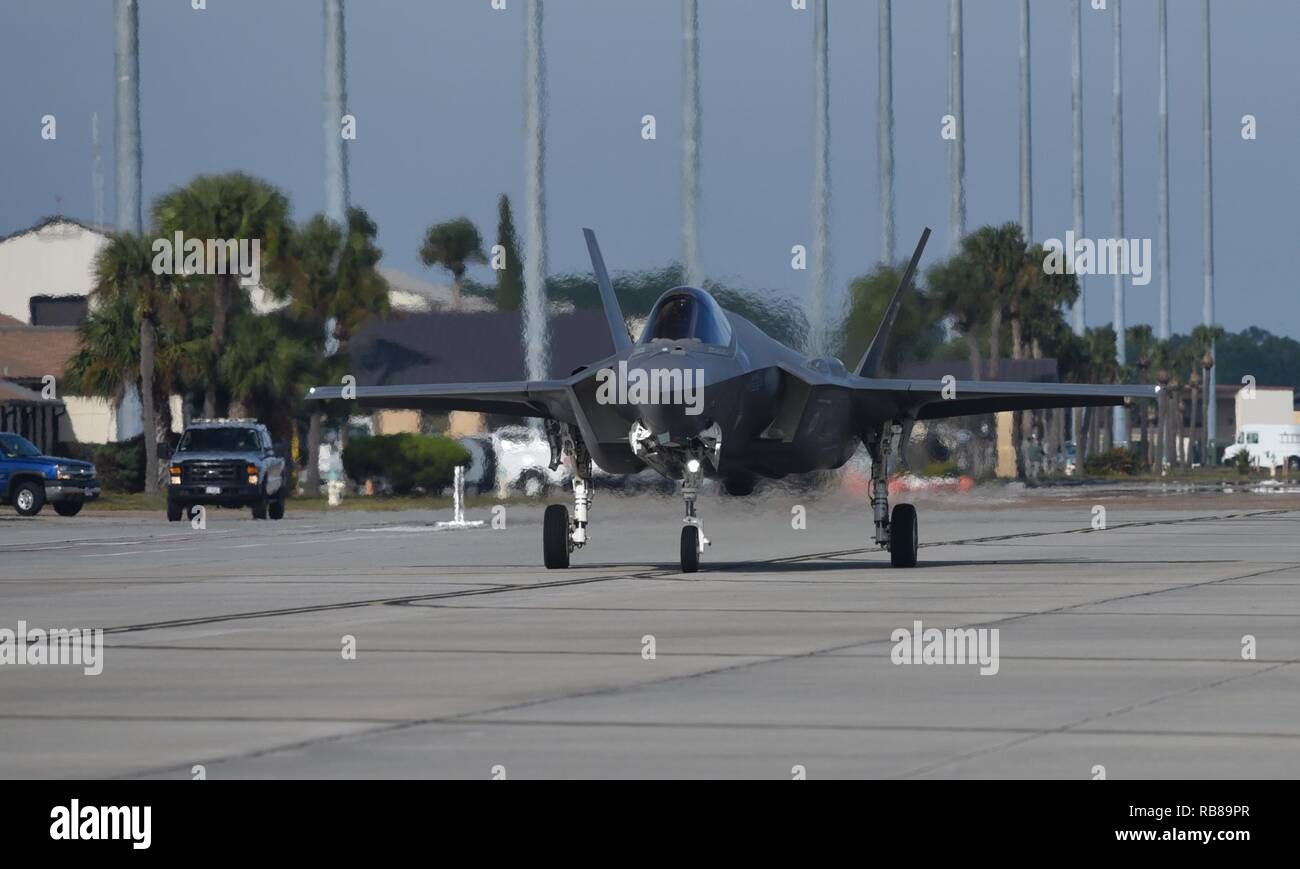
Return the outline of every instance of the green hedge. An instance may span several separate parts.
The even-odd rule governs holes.
[[[342,458],[345,472],[351,480],[360,483],[373,478],[383,477],[396,494],[405,494],[418,487],[428,491],[438,490],[452,483],[455,466],[469,464],[470,454],[460,443],[445,437],[402,433],[351,439],[345,449]]]
[[[102,486],[105,490],[123,492],[140,492],[144,490],[145,452],[143,434],[125,441],[105,444],[95,449],[93,460]]]
[[[1139,472],[1140,466],[1138,455],[1134,450],[1118,447],[1106,452],[1089,455],[1084,462],[1084,471],[1088,476],[1133,475]]]

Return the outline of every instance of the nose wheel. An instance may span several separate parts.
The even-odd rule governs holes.
[[[681,572],[686,573],[698,572],[700,559],[703,549],[711,543],[703,534],[701,521],[697,514],[696,505],[698,490],[703,478],[702,462],[693,457],[685,465],[682,489],[684,504],[684,514],[680,550]]]
[[[698,571],[700,555],[700,531],[698,527],[693,525],[687,525],[682,528],[680,553],[681,569],[682,573],[693,573]]]

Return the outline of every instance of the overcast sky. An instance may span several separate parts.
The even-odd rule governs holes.
[[[346,11],[349,111],[358,118],[358,139],[349,144],[352,200],[376,218],[387,264],[443,282],[417,262],[419,239],[429,223],[465,214],[494,237],[497,195],[505,191],[523,214],[523,0],[494,12],[489,0],[350,0]],[[545,28],[549,90],[547,188],[551,272],[589,271],[580,227],[594,226],[613,270],[656,266],[681,257],[681,14],[675,0],[546,0]],[[207,10],[192,11],[190,0],[140,0],[144,202],[200,173],[242,169],[272,181],[287,193],[299,220],[324,209],[321,0],[207,0]],[[790,246],[812,243],[812,11],[792,11],[790,0],[700,0],[703,120],[702,250],[707,276],[806,300],[813,273],[790,270]],[[1216,288],[1220,323],[1233,330],[1254,324],[1300,338],[1300,253],[1294,220],[1300,185],[1300,4],[1292,0],[1213,0]],[[99,112],[108,220],[114,219],[112,0],[0,0],[0,235],[56,213],[92,219],[90,116]],[[833,291],[836,297],[880,256],[875,109],[877,20],[874,0],[830,0]],[[945,110],[947,0],[894,0],[897,252],[904,256],[925,224],[935,229],[926,264],[947,249],[947,151],[938,129]],[[965,9],[968,228],[1018,218],[1017,70],[1018,3],[1013,0],[966,0]],[[1183,333],[1200,321],[1202,285],[1200,1],[1169,0],[1173,328]],[[1032,0],[1035,237],[1062,237],[1071,224],[1069,4],[1063,0]],[[1156,237],[1156,0],[1124,0],[1126,237]],[[1092,237],[1111,235],[1111,9],[1094,12],[1084,0],[1086,231]],[[1159,274],[1128,293],[1128,323],[1156,321]],[[1112,281],[1104,276],[1088,283],[1088,325],[1110,322]],[[1240,118],[1249,112],[1258,118],[1258,140],[1243,141]],[[657,115],[658,140],[641,140],[640,118]],[[40,118],[57,116],[58,140],[42,141]]]

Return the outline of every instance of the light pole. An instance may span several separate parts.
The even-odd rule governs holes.
[[[950,249],[955,254],[965,233],[965,219],[966,215],[964,150],[965,134],[963,59],[963,17],[962,0],[950,0],[949,19],[949,66],[948,109],[956,124],[955,138],[950,144],[950,210],[949,215]]]
[[[1205,424],[1203,454],[1205,458],[1204,463],[1207,467],[1216,465],[1217,456],[1213,453],[1217,434],[1213,427],[1216,421],[1216,412],[1217,399],[1214,372],[1214,357],[1212,351],[1207,349],[1201,360],[1201,366],[1204,373],[1203,380],[1205,387],[1205,411],[1203,417]]]
[[[887,265],[893,263],[895,238],[894,215],[893,115],[892,98],[892,43],[891,0],[879,0],[878,45],[879,86],[877,100],[878,151],[881,224],[881,261]]]

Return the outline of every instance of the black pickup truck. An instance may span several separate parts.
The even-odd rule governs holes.
[[[264,425],[250,419],[196,419],[187,427],[169,461],[169,484],[167,488],[167,514],[169,521],[179,521],[192,505],[210,505],[241,508],[250,507],[254,519],[280,519],[284,516],[287,484],[286,461],[274,450],[269,432]]]

